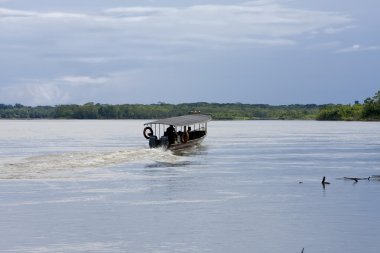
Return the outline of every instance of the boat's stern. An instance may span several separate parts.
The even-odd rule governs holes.
[[[169,141],[168,136],[161,136],[161,137],[159,140],[156,135],[151,135],[149,139],[149,147],[152,148],[156,148],[161,147],[168,148],[169,146]]]

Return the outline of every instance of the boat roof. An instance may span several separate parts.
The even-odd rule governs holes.
[[[146,123],[143,125],[157,124],[161,124],[177,126],[182,126],[195,124],[200,123],[207,122],[211,120],[211,118],[209,115],[197,114],[190,114],[188,115],[180,116],[168,118],[161,119]]]

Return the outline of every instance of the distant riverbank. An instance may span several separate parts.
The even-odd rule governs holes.
[[[187,114],[192,111],[199,111],[204,114],[210,114],[214,120],[354,120],[361,121],[380,120],[380,91],[371,98],[367,98],[362,104],[357,101],[352,105],[330,104],[323,105],[309,104],[304,105],[300,104],[286,105],[251,104],[235,103],[209,103],[205,102],[174,104],[163,103],[151,104],[120,104],[116,105],[93,103],[92,102],[81,105],[72,104],[68,105],[44,106],[25,106],[21,104],[10,105],[0,104],[0,118],[7,119],[143,119],[162,118],[182,115]]]

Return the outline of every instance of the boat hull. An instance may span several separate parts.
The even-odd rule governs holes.
[[[195,139],[189,140],[188,142],[184,143],[178,143],[172,144],[167,148],[170,150],[178,150],[190,148],[198,145],[203,141],[206,136],[202,136],[202,137]]]

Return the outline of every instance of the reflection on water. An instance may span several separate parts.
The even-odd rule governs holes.
[[[207,153],[207,149],[208,149],[206,145],[201,145],[203,144],[195,146],[194,147],[190,147],[183,149],[171,151],[174,155],[181,156],[191,156],[202,155],[206,155]]]
[[[202,252],[244,252],[289,253],[300,252],[304,247],[304,253],[323,252],[378,252],[380,227],[379,203],[380,185],[380,123],[359,122],[267,121],[218,121],[209,123],[209,135],[200,147],[175,153],[158,149],[149,149],[141,133],[143,121],[0,121],[0,252]],[[324,175],[330,183],[323,188],[321,181]]]
[[[191,162],[192,161],[184,161],[172,163],[173,162],[160,162],[158,161],[152,164],[149,164],[145,165],[145,168],[163,168],[178,167],[182,167],[189,166],[195,163]]]

